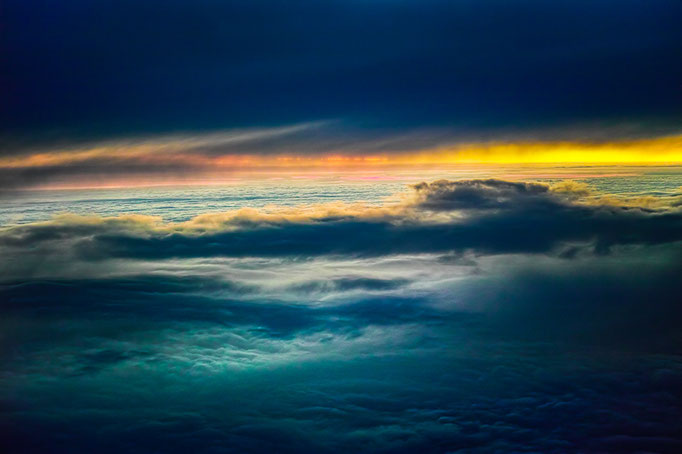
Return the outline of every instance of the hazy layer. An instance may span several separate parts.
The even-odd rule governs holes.
[[[95,214],[103,216],[114,216],[122,214],[140,214],[160,216],[167,221],[184,221],[203,213],[224,211],[247,207],[259,208],[269,205],[297,206],[335,201],[351,202],[362,201],[372,204],[383,204],[391,196],[407,189],[408,184],[443,178],[453,179],[491,176],[504,178],[551,182],[572,179],[586,183],[598,191],[618,195],[664,195],[673,193],[682,187],[682,167],[583,167],[569,168],[514,167],[492,169],[486,168],[440,171],[436,170],[404,173],[351,173],[333,176],[327,174],[272,176],[236,179],[219,185],[192,185],[122,188],[19,191],[9,194],[0,202],[0,225],[21,224],[46,220],[59,213]]]

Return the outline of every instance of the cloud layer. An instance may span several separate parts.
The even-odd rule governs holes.
[[[488,179],[421,183],[387,205],[339,204],[207,214],[177,224],[146,216],[97,217],[61,216],[51,221],[4,228],[0,234],[3,263],[0,276],[2,410],[0,428],[11,452],[157,452],[162,445],[166,452],[416,452],[677,452],[681,444],[679,415],[682,399],[680,275],[682,229],[678,197],[668,197],[638,208],[636,199],[605,197],[575,183],[546,184]]]
[[[329,255],[366,257],[399,254],[470,252],[477,254],[534,253],[576,254],[578,248],[604,253],[613,247],[673,243],[681,240],[682,216],[679,197],[670,197],[649,208],[634,207],[625,199],[614,205],[611,199],[589,198],[585,188],[574,184],[561,184],[551,187],[545,184],[484,180],[461,180],[418,184],[402,201],[380,207],[341,203],[295,208],[274,208],[270,210],[242,209],[225,213],[200,215],[187,222],[165,223],[159,218],[135,215],[108,218],[62,215],[51,221],[6,228],[0,234],[0,244],[5,256],[8,271],[21,269],[23,261],[35,272],[39,270],[32,258],[46,263],[52,260],[79,261],[95,261],[115,258],[148,260],[211,257],[313,257]]]

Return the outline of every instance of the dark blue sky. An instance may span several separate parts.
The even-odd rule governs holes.
[[[156,132],[270,125],[322,119],[340,119],[362,127],[415,128],[426,126],[489,129],[512,127],[531,131],[547,125],[624,121],[674,125],[682,116],[682,3],[676,0],[550,1],[331,0],[179,1],[8,1],[3,2],[1,35],[2,63],[1,134],[6,137],[61,138],[105,137]]]

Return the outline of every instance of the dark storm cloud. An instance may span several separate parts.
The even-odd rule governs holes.
[[[555,208],[562,205],[562,201],[549,196],[549,186],[541,183],[511,182],[493,179],[486,180],[476,180],[454,181],[442,180],[431,183],[422,182],[413,186],[416,192],[421,208],[440,211],[510,209],[520,211],[528,210],[528,204],[540,204]]]
[[[672,243],[682,241],[682,214],[676,208],[655,210],[605,204],[587,204],[580,200],[581,190],[574,192],[537,183],[521,183],[498,180],[460,180],[415,185],[413,198],[396,207],[325,210],[310,215],[293,209],[288,216],[247,211],[201,216],[184,224],[165,226],[148,217],[95,218],[59,218],[55,221],[8,228],[0,235],[0,245],[19,270],[24,262],[35,268],[47,258],[70,260],[104,260],[112,258],[154,259],[208,257],[311,257],[329,255],[366,257],[397,254],[440,253],[470,251],[482,254],[525,253],[565,253],[565,258],[576,254],[569,249],[576,246],[591,247],[597,253],[607,253],[613,246]]]
[[[656,124],[659,118],[678,119],[682,103],[680,55],[682,36],[676,19],[682,14],[679,2],[673,0],[581,1],[401,1],[376,2],[299,0],[283,2],[274,0],[218,2],[209,1],[91,2],[72,0],[58,3],[37,0],[3,2],[1,127],[6,135],[42,135],[45,139],[115,135],[120,133],[202,129],[240,125],[280,124],[320,118],[345,118],[363,123],[399,126],[464,124],[480,128],[505,125],[526,128],[559,121],[636,118]]]

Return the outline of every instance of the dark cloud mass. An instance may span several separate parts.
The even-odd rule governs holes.
[[[7,452],[326,452],[651,452],[674,453],[681,445],[682,378],[681,295],[682,223],[676,197],[644,209],[632,200],[601,197],[576,184],[546,184],[488,179],[420,183],[396,205],[338,205],[203,215],[184,223],[170,224],[144,216],[109,218],[62,216],[51,221],[4,228],[1,234],[0,307],[2,408],[0,430]]]
[[[370,207],[356,211],[351,207],[317,213],[280,215],[246,211],[204,216],[184,224],[164,228],[151,218],[76,218],[9,228],[1,234],[0,242],[9,257],[16,253],[19,264],[29,244],[42,260],[49,256],[61,256],[66,250],[78,260],[99,260],[113,257],[144,259],[263,256],[268,257],[311,257],[323,255],[373,256],[391,254],[437,253],[469,251],[488,254],[505,253],[550,253],[572,243],[593,248],[596,253],[605,253],[613,246],[671,243],[682,240],[682,215],[677,209],[653,211],[649,209],[573,202],[574,192],[560,189],[552,191],[547,184],[510,182],[499,180],[444,181],[414,185],[414,197],[397,206],[378,210]]]

